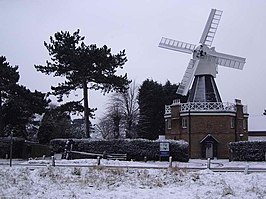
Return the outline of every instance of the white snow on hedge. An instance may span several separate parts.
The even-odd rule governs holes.
[[[113,198],[117,199],[124,198],[132,198],[136,199],[143,198],[151,199],[161,198],[174,199],[223,198],[230,198],[235,199],[244,198],[248,199],[253,198],[265,198],[266,194],[266,177],[265,173],[253,173],[245,175],[244,172],[235,173],[231,172],[225,173],[213,172],[209,170],[204,170],[196,172],[190,172],[179,169],[175,166],[169,169],[143,169],[121,168],[104,168],[100,167],[96,168],[80,167],[53,167],[48,164],[47,166],[37,167],[15,166],[11,167],[2,165],[0,172],[0,198],[61,198],[87,198],[100,199]],[[66,163],[79,164],[95,164],[95,160],[75,160],[69,161],[64,160],[56,162],[62,164]],[[108,165],[138,165],[138,162],[108,161],[106,160],[101,163]],[[161,165],[167,165],[167,162],[161,163],[153,162],[149,162],[148,165],[160,166]],[[45,165],[50,161],[33,161],[32,159],[31,164],[40,163]],[[140,166],[145,163],[139,163]],[[261,165],[266,166],[263,162]]]

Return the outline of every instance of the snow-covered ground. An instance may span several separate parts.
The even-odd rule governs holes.
[[[199,167],[206,168],[206,161],[202,160],[192,160],[188,163],[180,163],[174,162],[172,168],[166,169],[152,169],[120,168],[88,167],[52,167],[49,160],[33,160],[19,163],[42,164],[47,166],[36,167],[26,166],[15,166],[11,167],[2,164],[9,162],[2,159],[0,169],[0,198],[85,198],[101,199],[110,198],[132,198],[136,199],[143,198],[151,199],[162,198],[168,199],[172,198],[179,199],[193,198],[197,199],[206,198],[244,198],[249,199],[262,198],[266,198],[266,173],[256,173],[244,174],[244,172],[212,172],[211,170],[189,171],[179,168]],[[167,167],[170,164],[166,162],[131,162],[102,160],[100,165],[111,165]],[[213,160],[211,166],[214,167],[244,167],[248,163],[250,167],[254,167],[266,168],[266,162],[249,163],[241,162],[228,162],[228,160]],[[57,160],[56,164],[96,165],[97,160]]]

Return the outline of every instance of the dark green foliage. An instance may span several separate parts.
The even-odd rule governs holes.
[[[37,143],[29,143],[25,142],[23,145],[23,154],[22,158],[30,158],[43,157],[44,154],[46,157],[50,157],[52,155],[51,152],[51,147],[50,149],[49,145],[45,145]]]
[[[80,102],[72,101],[70,102],[66,102],[68,103],[63,104],[59,107],[57,107],[58,110],[62,112],[68,112],[69,116],[72,112],[72,114],[76,114],[80,112],[83,112],[84,110],[84,108]],[[94,111],[89,111],[92,112]]]
[[[231,153],[231,160],[236,161],[263,161],[265,160],[266,146],[266,141],[242,141],[240,142],[233,142],[229,143],[229,149]]]
[[[123,67],[127,60],[125,50],[121,51],[117,54],[112,54],[110,49],[105,45],[99,49],[95,44],[91,45],[86,45],[84,42],[85,37],[79,35],[79,29],[71,35],[68,31],[64,32],[63,31],[55,33],[54,37],[50,37],[50,43],[43,42],[48,51],[52,61],[47,61],[46,66],[38,65],[34,67],[41,72],[50,75],[65,77],[66,81],[58,84],[56,87],[52,86],[53,94],[57,96],[59,101],[62,101],[63,95],[68,95],[72,90],[81,89],[83,90],[85,128],[88,138],[89,136],[89,125],[90,127],[89,117],[94,109],[89,109],[88,102],[88,89],[100,90],[104,93],[112,91],[125,91],[129,83],[127,79],[127,75],[116,75],[117,69]]]
[[[12,152],[13,150],[12,157],[13,158],[23,158],[23,159],[32,157],[33,158],[38,157],[42,157],[43,155],[50,156],[51,154],[51,150],[49,146],[47,145],[42,145],[38,143],[25,142],[25,139],[16,137],[13,137],[13,145]],[[0,158],[6,158],[6,153],[9,159],[10,156],[10,137],[0,137]]]
[[[13,137],[13,150],[12,157],[15,158],[22,158],[23,154],[23,144],[25,143],[25,139],[21,138]],[[7,154],[9,159],[10,155],[10,137],[0,137],[0,158],[6,158],[6,154]]]
[[[13,130],[16,136],[21,136],[25,138],[27,134],[26,129],[26,124],[30,123],[33,118],[34,118],[34,114],[41,114],[45,111],[45,107],[48,105],[48,101],[45,100],[45,94],[42,93],[37,91],[33,92],[32,92],[28,89],[26,89],[26,87],[16,85],[13,89],[8,98],[6,102],[3,106],[3,114],[4,116],[3,123],[5,127],[5,131],[9,133],[12,129]]]
[[[175,93],[178,87],[176,84],[171,84],[168,80],[164,86],[155,81],[147,79],[143,83],[140,87],[138,100],[139,106],[139,120],[138,131],[139,137],[147,139],[151,139],[153,140],[158,139],[159,135],[164,135],[165,131],[165,120],[164,122],[165,105],[171,105],[174,99],[182,98]],[[185,100],[183,96],[181,101]]]
[[[148,160],[159,160],[159,141],[154,141],[142,139],[124,140],[98,140],[100,141],[74,139],[74,143],[73,150],[94,153],[98,153],[103,154],[104,152],[108,154],[114,153],[119,154],[124,154],[126,153],[129,160],[131,159],[143,161],[145,156],[146,156]],[[173,160],[177,161],[188,162],[189,158],[188,151],[188,145],[186,142],[182,142],[178,141],[168,140],[170,143],[170,154],[173,158]],[[52,148],[54,152],[58,153],[59,152],[63,152],[66,140],[60,139],[55,139],[50,142]]]
[[[9,65],[9,64],[4,56],[0,56],[0,131],[3,136],[3,131],[5,126],[3,123],[3,105],[6,101],[8,98],[9,94],[12,89],[17,83],[19,79],[18,66],[13,67]]]
[[[57,108],[52,108],[47,111],[44,115],[39,128],[38,137],[40,143],[45,143],[43,144],[49,143],[50,140],[56,138],[67,138],[71,136],[70,132],[71,126],[71,119],[69,115],[65,112],[61,112],[62,108],[60,107],[55,107]]]
[[[71,130],[71,137],[74,138],[83,138],[85,137],[84,132],[85,134],[85,127],[84,120],[82,119],[74,119],[73,121],[72,119]]]
[[[45,98],[45,94],[37,91],[32,92],[25,87],[18,84],[19,77],[18,68],[17,66],[14,67],[10,66],[5,57],[0,57],[0,132],[1,136],[9,135],[12,130],[15,136],[27,137],[26,126],[28,124],[34,119],[34,114],[41,114],[45,111],[45,107],[50,103]]]
[[[163,89],[162,85],[152,80],[145,80],[141,86],[140,85],[138,101],[139,105],[139,128],[138,133],[139,137],[147,139],[151,139],[154,140],[158,138],[158,136],[164,134],[164,106],[165,106],[163,98]]]
[[[176,93],[178,88],[178,85],[174,84],[170,84],[172,83],[168,80],[165,84],[164,86],[163,84],[163,93],[164,101],[165,105],[171,105],[174,99],[181,99],[179,100],[183,103],[187,102],[188,96],[183,96]]]
[[[17,83],[19,79],[18,66],[10,66],[8,62],[7,62],[5,57],[4,56],[0,56],[0,77],[0,89],[2,93],[2,97],[5,98],[7,97],[10,90],[12,90],[12,87],[17,84]]]

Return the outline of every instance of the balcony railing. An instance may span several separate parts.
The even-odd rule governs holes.
[[[235,104],[226,102],[191,102],[187,103],[183,103],[181,104],[181,108],[180,112],[186,112],[190,111],[197,112],[236,112],[236,108]]]
[[[236,104],[232,103],[224,102],[190,102],[188,103],[179,103],[181,108],[180,111],[182,113],[191,111],[192,112],[231,112],[235,113],[236,111]],[[171,114],[171,107],[172,106],[169,105],[165,106],[165,114]],[[243,106],[243,110],[244,114],[247,114],[247,106]],[[173,105],[179,104],[177,103],[173,103]]]

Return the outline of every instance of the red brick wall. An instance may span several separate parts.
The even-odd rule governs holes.
[[[247,116],[245,119],[243,112],[243,107],[241,104],[237,104],[236,116],[230,115],[208,115],[204,114],[198,115],[193,114],[193,112],[188,116],[180,116],[180,106],[178,105],[172,106],[171,115],[171,119],[169,116],[168,120],[171,120],[171,129],[166,129],[165,134],[167,139],[181,139],[185,140],[189,143],[189,130],[191,127],[191,138],[190,142],[191,148],[191,158],[202,158],[202,146],[199,142],[210,133],[218,141],[217,150],[217,158],[228,158],[228,143],[236,141],[248,140],[248,133],[247,129],[248,125],[243,129],[243,120],[246,120],[247,124]],[[188,124],[187,128],[182,128],[182,118],[186,118],[191,121],[191,125]],[[232,118],[235,118],[235,128],[231,128],[231,122]]]
[[[217,151],[217,157],[220,158],[228,158],[228,148],[227,143],[235,141],[235,129],[231,129],[231,120],[232,116],[215,115],[206,115],[196,116],[192,115],[191,118],[191,158],[201,158],[202,156],[202,146],[200,143],[201,140],[209,134],[211,134],[214,138],[218,140]]]
[[[240,121],[238,121],[238,129],[237,133],[235,128],[231,128],[231,119],[235,116],[225,115],[193,115],[193,113],[190,117],[191,123],[191,158],[202,158],[202,146],[200,142],[203,138],[209,134],[211,134],[214,138],[218,140],[217,151],[217,158],[228,158],[228,143],[237,140],[247,140],[247,131],[243,131],[240,126]],[[181,122],[183,117],[176,118],[172,118],[172,128],[166,131],[166,138],[171,139],[181,139],[185,140],[189,142],[189,124],[187,128],[182,128]],[[189,116],[183,116],[185,117],[189,120]],[[240,134],[244,135],[240,137]]]

